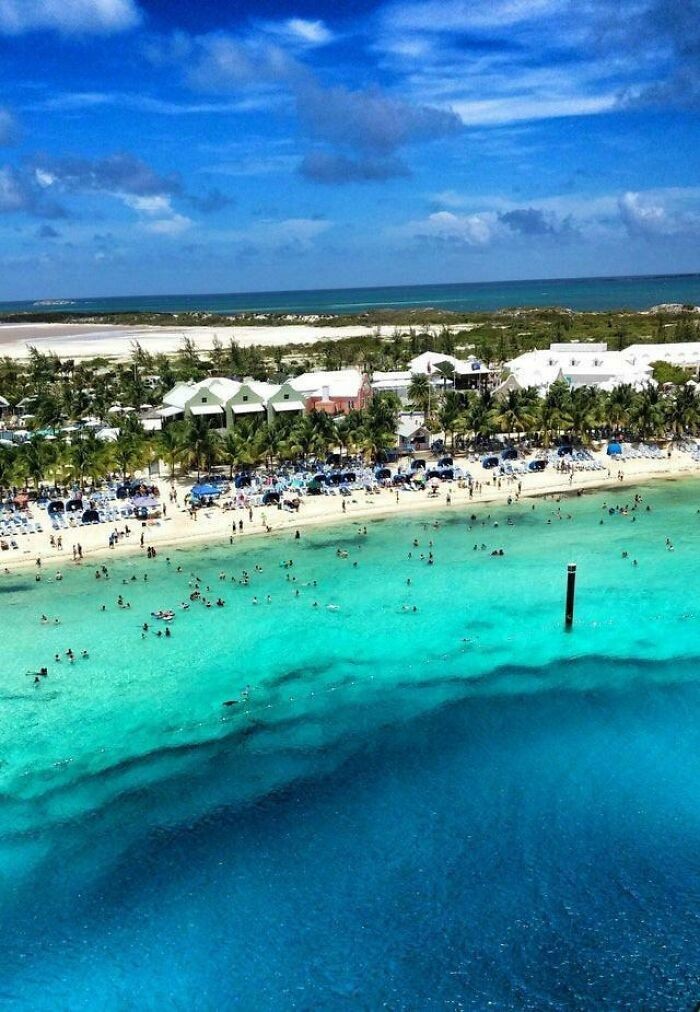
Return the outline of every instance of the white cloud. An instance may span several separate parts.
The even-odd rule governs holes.
[[[164,195],[154,195],[140,196],[128,194],[116,194],[124,200],[125,204],[135,210],[146,214],[153,215],[172,214],[173,212],[170,198]]]
[[[305,46],[313,47],[326,45],[335,39],[335,35],[322,20],[310,20],[299,18],[291,18],[283,22],[277,23],[268,23],[264,26],[266,30],[282,37],[293,43],[299,43]]]
[[[377,16],[374,48],[382,68],[403,79],[411,101],[453,109],[467,126],[488,126],[564,117],[598,115],[619,106],[623,90],[645,82],[651,69],[639,53],[624,45],[611,46],[607,34],[606,6],[594,0],[422,0],[397,0],[381,8]],[[628,0],[631,16],[641,0]],[[607,45],[594,44],[604,36]]]
[[[179,235],[188,229],[193,223],[191,219],[175,211],[172,205],[171,199],[167,194],[141,195],[118,193],[113,195],[121,198],[125,205],[142,215],[146,215],[146,220],[141,223],[144,230],[156,235],[171,236]]]
[[[26,103],[21,107],[28,112],[45,111],[72,112],[109,107],[125,108],[139,112],[170,116],[219,114],[226,115],[233,113],[254,111],[259,108],[270,106],[269,100],[251,98],[232,101],[203,101],[193,102],[171,101],[144,94],[123,92],[64,92]]]
[[[450,211],[438,211],[419,221],[411,221],[395,230],[400,236],[423,240],[429,240],[473,247],[482,247],[491,243],[502,229],[496,214],[488,211],[471,214],[457,214]]]
[[[669,189],[664,191],[650,191],[646,193],[628,191],[619,198],[618,205],[621,219],[630,235],[650,238],[700,234],[700,215],[696,206],[688,206],[688,190]],[[696,189],[689,191],[698,194]]]
[[[493,125],[572,116],[592,115],[612,110],[618,102],[617,93],[611,92],[594,96],[572,95],[521,94],[497,99],[458,100],[451,103],[451,107],[460,117],[466,125]]]
[[[557,194],[544,197],[522,197],[516,201],[497,194],[470,195],[448,190],[431,195],[430,201],[439,208],[423,219],[412,220],[387,231],[392,237],[478,248],[505,241],[512,247],[515,238],[536,248],[540,241],[570,240],[578,234],[590,242],[618,242],[627,235],[639,239],[658,240],[700,236],[700,187],[669,187],[639,192],[588,194]]]
[[[153,234],[167,236],[176,236],[181,234],[189,228],[192,224],[192,220],[182,214],[173,213],[171,217],[150,221],[143,225],[144,229]]]
[[[134,0],[0,0],[0,33],[15,35],[38,30],[54,30],[64,34],[107,34],[126,30],[135,27],[141,20],[141,13]]]

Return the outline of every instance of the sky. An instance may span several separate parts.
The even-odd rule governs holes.
[[[700,0],[360,0],[342,5],[325,0],[196,0],[0,0],[0,300],[200,292],[204,293],[576,276],[700,271]]]

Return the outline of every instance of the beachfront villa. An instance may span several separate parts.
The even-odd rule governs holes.
[[[310,412],[314,410],[336,415],[364,407],[373,393],[367,376],[354,369],[332,372],[309,372],[277,384],[248,379],[242,382],[222,377],[211,377],[197,382],[191,381],[178,384],[164,396],[162,406],[151,412],[148,420],[150,429],[171,421],[192,417],[206,417],[213,429],[231,428],[240,417],[257,417],[268,422],[282,414]]]
[[[434,387],[439,390],[444,386],[460,391],[473,390],[483,393],[493,386],[497,373],[482,362],[472,357],[462,361],[454,356],[428,351],[416,357],[409,362],[406,370],[382,372],[378,371],[373,374],[371,385],[374,392],[392,392],[406,405],[409,401],[409,390],[413,376],[426,375]]]
[[[605,343],[571,343],[553,343],[548,350],[535,350],[525,353],[506,363],[507,376],[494,392],[499,397],[511,390],[535,388],[540,395],[545,394],[554,382],[563,381],[573,388],[589,386],[608,391],[623,384],[628,384],[637,391],[652,382],[652,365],[647,361],[635,361],[624,352],[609,351]]]

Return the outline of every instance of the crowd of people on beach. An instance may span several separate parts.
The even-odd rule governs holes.
[[[169,555],[161,562],[173,576],[167,582],[168,593],[173,594],[175,587],[186,589],[178,606],[151,610],[149,615],[139,621],[138,628],[141,639],[153,638],[169,640],[174,636],[173,625],[179,613],[183,619],[194,606],[221,610],[227,607],[226,597],[212,589],[212,578],[202,573],[185,571],[183,564],[174,566]],[[523,515],[518,491],[509,500],[510,511],[506,513],[473,512],[464,518],[465,531],[473,553],[484,554],[491,558],[505,558],[506,551],[500,534],[503,528],[515,527]],[[317,594],[318,580],[312,576],[304,577],[303,568],[309,557],[305,556],[301,563],[293,557],[285,557],[278,562],[286,584],[291,586],[294,600],[310,592],[309,606],[315,610],[323,606]],[[437,519],[421,523],[426,537],[413,536],[407,548],[407,560],[422,563],[429,567],[437,566],[439,537],[443,521]],[[617,518],[626,518],[634,524],[640,511],[651,513],[652,507],[636,492],[629,503],[602,501],[600,525]],[[353,542],[349,548],[346,543],[335,545],[334,554],[338,562],[349,562],[354,570],[362,562],[362,546],[369,533],[368,526],[355,524]],[[233,589],[253,589],[256,580],[263,575],[263,566],[257,562],[252,569],[245,568],[236,574],[220,568],[216,577],[218,585],[227,584]],[[551,500],[544,496],[539,503],[531,503],[529,511],[544,510],[543,522],[547,525],[574,520],[574,514],[564,506],[562,496],[558,494]],[[87,661],[91,655],[86,647],[77,652],[70,646],[63,653],[55,650],[52,661],[31,672],[38,688],[49,675],[49,667],[65,661],[71,666],[78,658]],[[128,612],[132,611],[132,603],[125,595],[129,586],[149,582],[149,571],[121,577],[122,589],[114,599],[117,609]],[[106,584],[114,578],[110,568],[104,562],[94,569],[94,579]],[[273,594],[268,590],[264,594],[253,593],[249,600],[253,607],[273,604]],[[400,613],[416,614],[419,606],[411,599],[396,602]],[[60,617],[41,613],[41,626],[57,626],[61,624]],[[159,558],[156,548],[143,544],[142,538],[141,546],[145,559],[152,561]],[[324,604],[328,612],[338,612],[341,606],[332,600]],[[639,565],[637,558],[630,557],[629,550],[621,550],[622,559],[629,559],[635,568]],[[412,594],[416,585],[415,575],[406,579],[405,587]],[[72,549],[75,561],[80,564],[82,557],[79,544]],[[291,536],[295,545],[302,541],[301,531],[297,528]],[[496,545],[493,537],[483,541],[483,533],[487,528],[496,535]],[[670,552],[675,551],[671,539],[666,537],[665,548]],[[63,581],[63,574],[58,570],[53,578],[56,583]],[[103,602],[98,606],[101,613],[109,610],[109,603]],[[471,542],[468,536],[478,531],[482,534],[477,540]],[[225,706],[234,705],[238,700],[227,700]],[[41,560],[37,560],[37,568],[41,570]],[[233,530],[229,541],[234,542]]]

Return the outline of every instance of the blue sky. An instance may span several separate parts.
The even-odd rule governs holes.
[[[0,299],[123,294],[233,291],[700,270],[700,0],[364,0],[345,6],[321,0],[264,0],[253,5],[213,0],[0,0]]]

